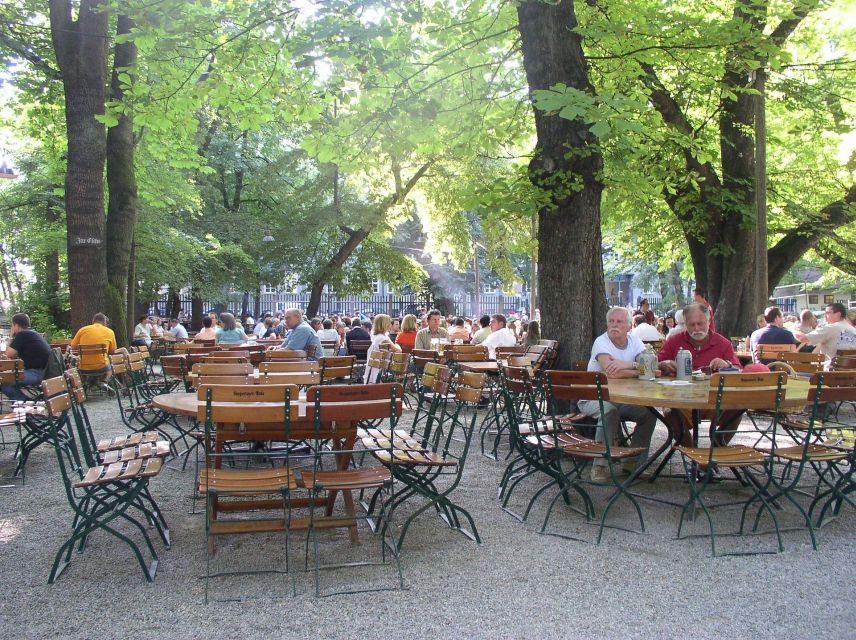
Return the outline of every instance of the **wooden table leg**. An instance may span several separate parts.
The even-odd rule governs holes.
[[[344,441],[338,438],[332,440],[333,451],[352,451],[355,444],[356,432],[354,425],[350,425],[347,431],[350,435]],[[355,504],[352,490],[342,490],[345,512],[348,516],[355,517]],[[337,456],[337,470],[343,471],[348,469],[352,461],[352,455],[350,453]],[[331,490],[328,495],[326,511],[326,516],[332,516],[333,508],[338,490]],[[349,535],[352,543],[357,543],[359,540],[356,522],[349,529]]]

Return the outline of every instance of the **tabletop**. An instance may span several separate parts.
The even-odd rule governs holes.
[[[315,385],[320,383],[320,371],[294,372],[280,372],[264,374],[261,373],[255,368],[252,374],[253,384],[259,384],[265,381],[265,377],[268,383],[272,381],[277,384]],[[190,373],[186,375],[188,383],[195,387],[199,376],[194,373]],[[244,378],[249,377],[249,373],[247,376],[232,376],[236,378]],[[212,376],[221,380],[224,376],[215,376]]]
[[[715,409],[715,403],[710,402],[709,394],[711,387],[710,380],[685,382],[661,377],[653,382],[627,378],[625,379],[610,379],[608,383],[610,401],[617,404],[623,404],[680,409]],[[809,386],[808,380],[789,378],[785,390],[785,398],[782,402],[782,408],[798,408],[806,405]]]
[[[496,373],[499,369],[498,361],[476,361],[474,362],[457,362],[458,366],[460,370],[482,373]]]

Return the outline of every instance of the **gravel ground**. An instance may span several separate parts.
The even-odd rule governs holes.
[[[161,561],[155,582],[147,584],[129,549],[105,533],[96,533],[54,586],[46,583],[54,554],[65,538],[71,518],[52,450],[43,446],[30,457],[26,485],[0,489],[0,572],[4,591],[0,604],[0,638],[117,638],[139,633],[161,638],[266,638],[271,636],[346,638],[361,636],[500,638],[617,638],[742,637],[787,639],[856,637],[856,583],[852,566],[855,514],[850,510],[818,532],[819,551],[812,551],[806,531],[785,532],[783,554],[712,558],[707,538],[674,539],[679,513],[675,507],[644,501],[645,534],[608,530],[601,545],[537,534],[550,497],[542,498],[526,525],[500,510],[495,494],[504,465],[473,454],[455,498],[474,515],[484,544],[479,545],[448,529],[428,511],[410,527],[402,556],[406,590],[315,598],[312,573],[294,573],[295,597],[289,577],[275,574],[221,578],[211,581],[211,598],[260,597],[252,601],[203,603],[205,562],[204,516],[189,514],[193,471],[176,469],[173,462],[150,486],[171,527],[172,549],[165,550],[155,541]],[[213,568],[283,567],[285,558],[284,536],[243,536],[222,540]],[[377,539],[364,529],[359,546],[351,547],[344,532],[327,532],[322,538],[324,558],[379,557]],[[379,586],[395,583],[394,569],[387,566],[324,573],[325,588],[335,588],[360,579]],[[124,433],[113,400],[90,401],[90,414],[99,436]],[[593,540],[597,531],[560,504],[550,521],[550,530]],[[773,536],[718,539],[720,551],[751,551],[774,548]],[[640,489],[661,497],[683,498],[687,488],[678,480],[666,479]],[[522,511],[538,484],[522,482],[508,506]],[[615,509],[615,523],[635,527],[633,510],[624,502]],[[0,484],[6,483],[13,467],[10,448],[0,452]],[[722,531],[736,526],[734,510],[719,510],[714,516]],[[291,566],[300,566],[302,548],[295,534],[290,547]],[[800,524],[792,508],[780,516],[784,527]],[[730,484],[714,488],[717,499],[740,491]],[[602,504],[605,493],[598,488],[595,503]],[[656,438],[665,437],[660,424]],[[394,520],[401,524],[405,509]]]

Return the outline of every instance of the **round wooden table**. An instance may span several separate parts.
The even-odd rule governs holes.
[[[686,384],[673,384],[679,381],[667,378],[660,378],[654,381],[644,381],[636,379],[609,379],[608,384],[610,402],[617,404],[628,404],[642,406],[694,410],[715,410],[716,389],[711,387],[711,380],[690,381]],[[800,408],[806,405],[810,383],[806,379],[789,378],[785,388],[785,397],[780,405],[782,409]],[[729,409],[746,409],[747,407],[727,407]],[[774,407],[764,407],[770,409]]]
[[[173,415],[178,415],[196,418],[200,407],[204,405],[204,401],[198,399],[198,392],[174,392],[176,393],[163,394],[155,396],[152,400],[154,406]],[[298,403],[298,413],[301,417],[306,415],[306,402],[305,392],[300,395]],[[258,403],[259,405],[272,404],[277,403]]]

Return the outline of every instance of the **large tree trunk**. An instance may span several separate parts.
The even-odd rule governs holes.
[[[103,180],[106,148],[105,126],[94,118],[104,113],[109,4],[104,0],[81,0],[76,21],[72,19],[72,2],[60,0],[50,0],[51,33],[56,57],[63,79],[68,146],[65,186],[69,282],[72,326],[74,330],[89,322],[94,314],[104,309],[104,291],[106,283],[106,266],[104,246],[104,197]]]
[[[105,295],[107,316],[112,318],[118,345],[129,345],[129,335],[125,329],[129,324],[126,316],[128,279],[136,217],[137,187],[135,179],[133,117],[129,111],[119,115],[119,123],[107,131],[106,166],[109,192],[106,233],[106,265],[108,282]],[[111,100],[121,102],[124,95],[118,75],[136,64],[137,48],[132,40],[115,44],[114,61],[111,80]],[[117,36],[129,34],[134,24],[127,16],[119,15],[117,21]]]
[[[133,336],[133,331],[136,321],[135,315],[137,292],[135,255],[136,253],[136,245],[132,238],[126,289],[126,305],[125,324],[124,324],[126,336],[130,337]],[[113,323],[114,327],[118,325]]]
[[[194,290],[191,295],[191,331],[198,331],[202,329],[203,305],[203,300]]]
[[[541,304],[542,335],[559,341],[561,346],[558,366],[563,369],[575,361],[588,358],[593,340],[604,329],[606,306],[602,261],[600,203],[603,186],[598,177],[603,165],[602,157],[596,146],[597,141],[582,120],[569,120],[535,110],[537,137],[536,156],[530,164],[530,177],[535,184],[553,193],[551,204],[540,211],[538,229],[539,260],[538,269]],[[592,92],[580,36],[572,31],[577,23],[572,2],[548,3],[532,0],[518,5],[519,28],[522,38],[524,63],[530,91],[546,89],[560,82],[588,93]],[[578,180],[582,188],[569,187]]]

